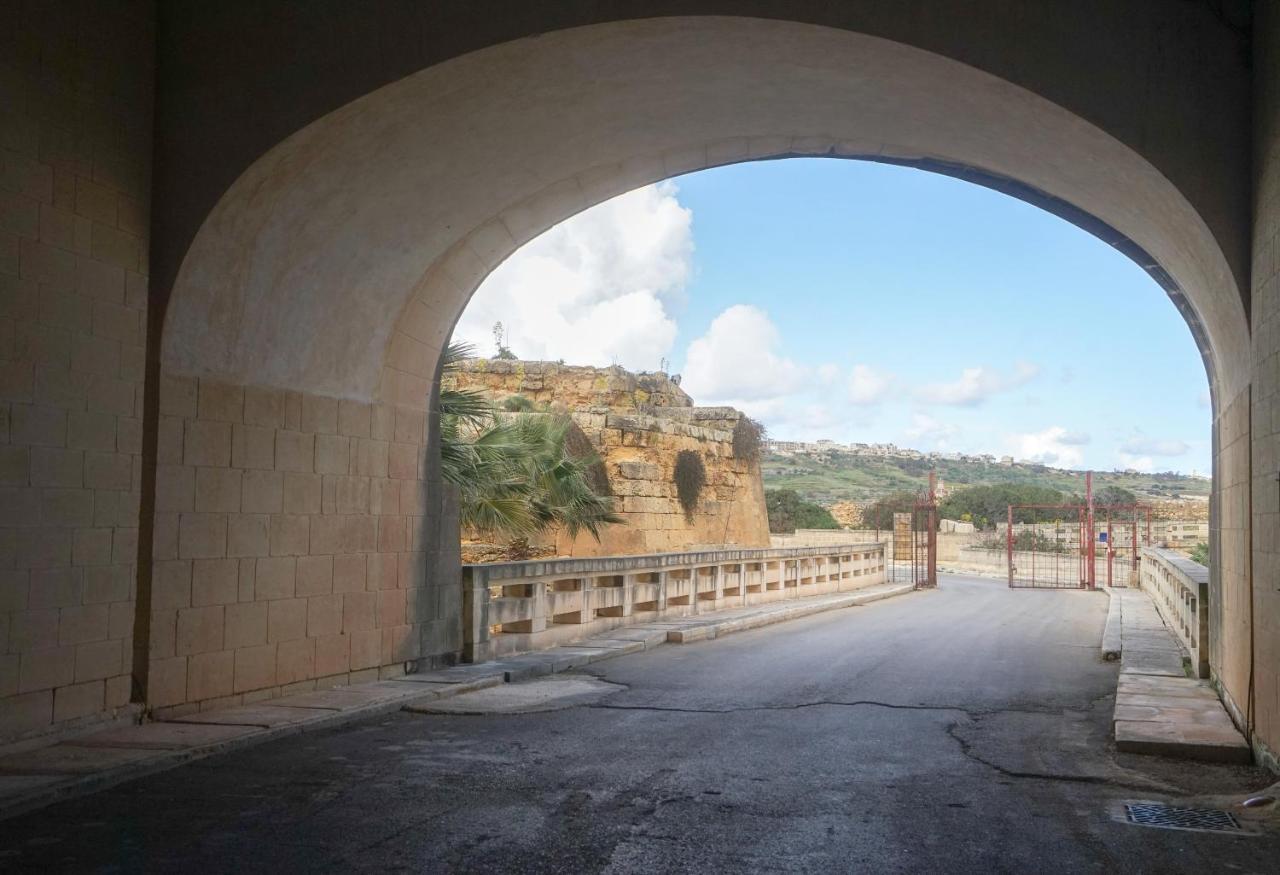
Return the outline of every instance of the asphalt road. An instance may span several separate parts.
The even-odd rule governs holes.
[[[1269,775],[1251,768],[1186,764],[1116,752],[1107,737],[1117,668],[1097,656],[1107,599],[1095,593],[1011,591],[998,581],[944,576],[942,588],[697,644],[670,646],[592,666],[612,695],[577,697],[564,709],[525,714],[398,714],[214,758],[0,823],[0,869],[213,872],[391,870],[426,872],[1163,872],[1277,872],[1280,834],[1242,837],[1136,827],[1114,819],[1120,801],[1250,790],[1270,783]]]

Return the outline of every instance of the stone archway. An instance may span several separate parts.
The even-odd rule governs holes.
[[[639,185],[720,164],[803,154],[909,163],[969,176],[1069,216],[1158,273],[1187,319],[1206,359],[1218,433],[1224,416],[1248,416],[1249,328],[1232,270],[1214,233],[1181,192],[1140,154],[1077,116],[1016,85],[938,55],[886,40],[818,26],[740,18],[670,18],[579,27],[488,48],[421,71],[353,101],[301,130],[261,157],[231,186],[204,222],[177,273],[163,336],[150,590],[148,702],[159,707],[277,688],[319,677],[349,676],[456,651],[457,587],[438,534],[447,523],[432,476],[428,406],[439,354],[468,298],[487,273],[523,243],[575,212]],[[194,651],[177,627],[177,611],[215,578],[237,599],[206,605],[221,610],[222,646]]]

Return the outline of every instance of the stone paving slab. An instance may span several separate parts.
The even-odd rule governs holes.
[[[1184,653],[1174,634],[1168,629],[1147,594],[1140,590],[1112,590],[1113,601],[1121,602],[1121,665],[1113,715],[1113,727],[1117,748],[1122,751],[1215,762],[1248,763],[1252,758],[1252,751],[1209,684],[1187,676],[1184,666]]]
[[[1117,721],[1115,725],[1117,749],[1127,752],[1168,756],[1212,762],[1246,764],[1252,761],[1252,752],[1233,725],[1229,727],[1200,725],[1185,722]]]
[[[567,671],[598,661],[659,646],[677,638],[710,637],[845,607],[863,604],[911,591],[911,585],[886,585],[859,591],[653,622],[611,631],[601,636],[550,649],[475,665],[463,665],[354,686],[306,692],[253,704],[184,715],[167,721],[115,728],[0,757],[0,817],[11,816],[64,799],[105,788],[210,755],[299,733],[327,728],[393,710],[429,709],[430,704],[514,681]]]

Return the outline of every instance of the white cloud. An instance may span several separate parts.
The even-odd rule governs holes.
[[[1191,447],[1186,442],[1176,439],[1164,439],[1150,438],[1139,435],[1126,440],[1119,448],[1121,454],[1131,456],[1164,456],[1168,457],[1184,455]]]
[[[894,375],[859,363],[853,367],[848,384],[848,397],[850,402],[856,405],[872,405],[884,400],[893,388],[896,381]]]
[[[820,383],[826,387],[832,384],[839,378],[839,367],[833,363],[825,363],[818,367],[817,372],[817,376]]]
[[[802,389],[808,376],[806,369],[778,353],[779,337],[778,331],[765,312],[751,305],[734,305],[721,313],[712,322],[706,334],[689,343],[681,386],[700,404],[735,406],[754,416],[777,415],[785,397]]]
[[[968,407],[979,406],[991,396],[1021,387],[1040,374],[1040,366],[1027,362],[1016,362],[1013,374],[1001,374],[985,367],[965,368],[958,379],[952,382],[928,384],[918,389],[917,396],[923,402]]]
[[[493,271],[473,296],[455,331],[455,340],[473,343],[481,356],[494,353],[492,326],[500,320],[508,332],[507,344],[521,359],[564,359],[574,364],[619,365],[638,370],[655,370],[670,352],[678,329],[672,314],[684,304],[685,289],[692,272],[692,213],[678,202],[676,184],[667,182],[645,187],[611,199],[565,221],[527,243]]]
[[[933,444],[935,449],[946,449],[951,439],[959,433],[959,428],[952,424],[944,423],[925,413],[913,413],[912,418],[912,425],[906,429],[904,433],[909,439]]]
[[[1118,455],[1120,460],[1120,467],[1123,469],[1131,469],[1144,472],[1150,472],[1154,470],[1154,460],[1149,456],[1135,456],[1121,451]]]
[[[1207,388],[1197,396],[1197,403],[1200,408],[1211,408],[1211,396],[1210,392]]]
[[[1017,459],[1047,465],[1066,468],[1079,467],[1084,462],[1083,452],[1079,447],[1088,441],[1088,436],[1071,432],[1060,426],[1053,426],[1039,432],[1011,434],[1007,440]]]

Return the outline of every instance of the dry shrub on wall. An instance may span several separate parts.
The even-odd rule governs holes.
[[[738,420],[733,430],[732,437],[732,446],[734,457],[753,464],[759,460],[766,437],[766,431],[764,425],[744,415]]]
[[[687,520],[691,520],[702,490],[706,482],[706,470],[700,454],[691,450],[682,450],[677,453],[674,470],[674,478],[679,502],[684,511]]]

